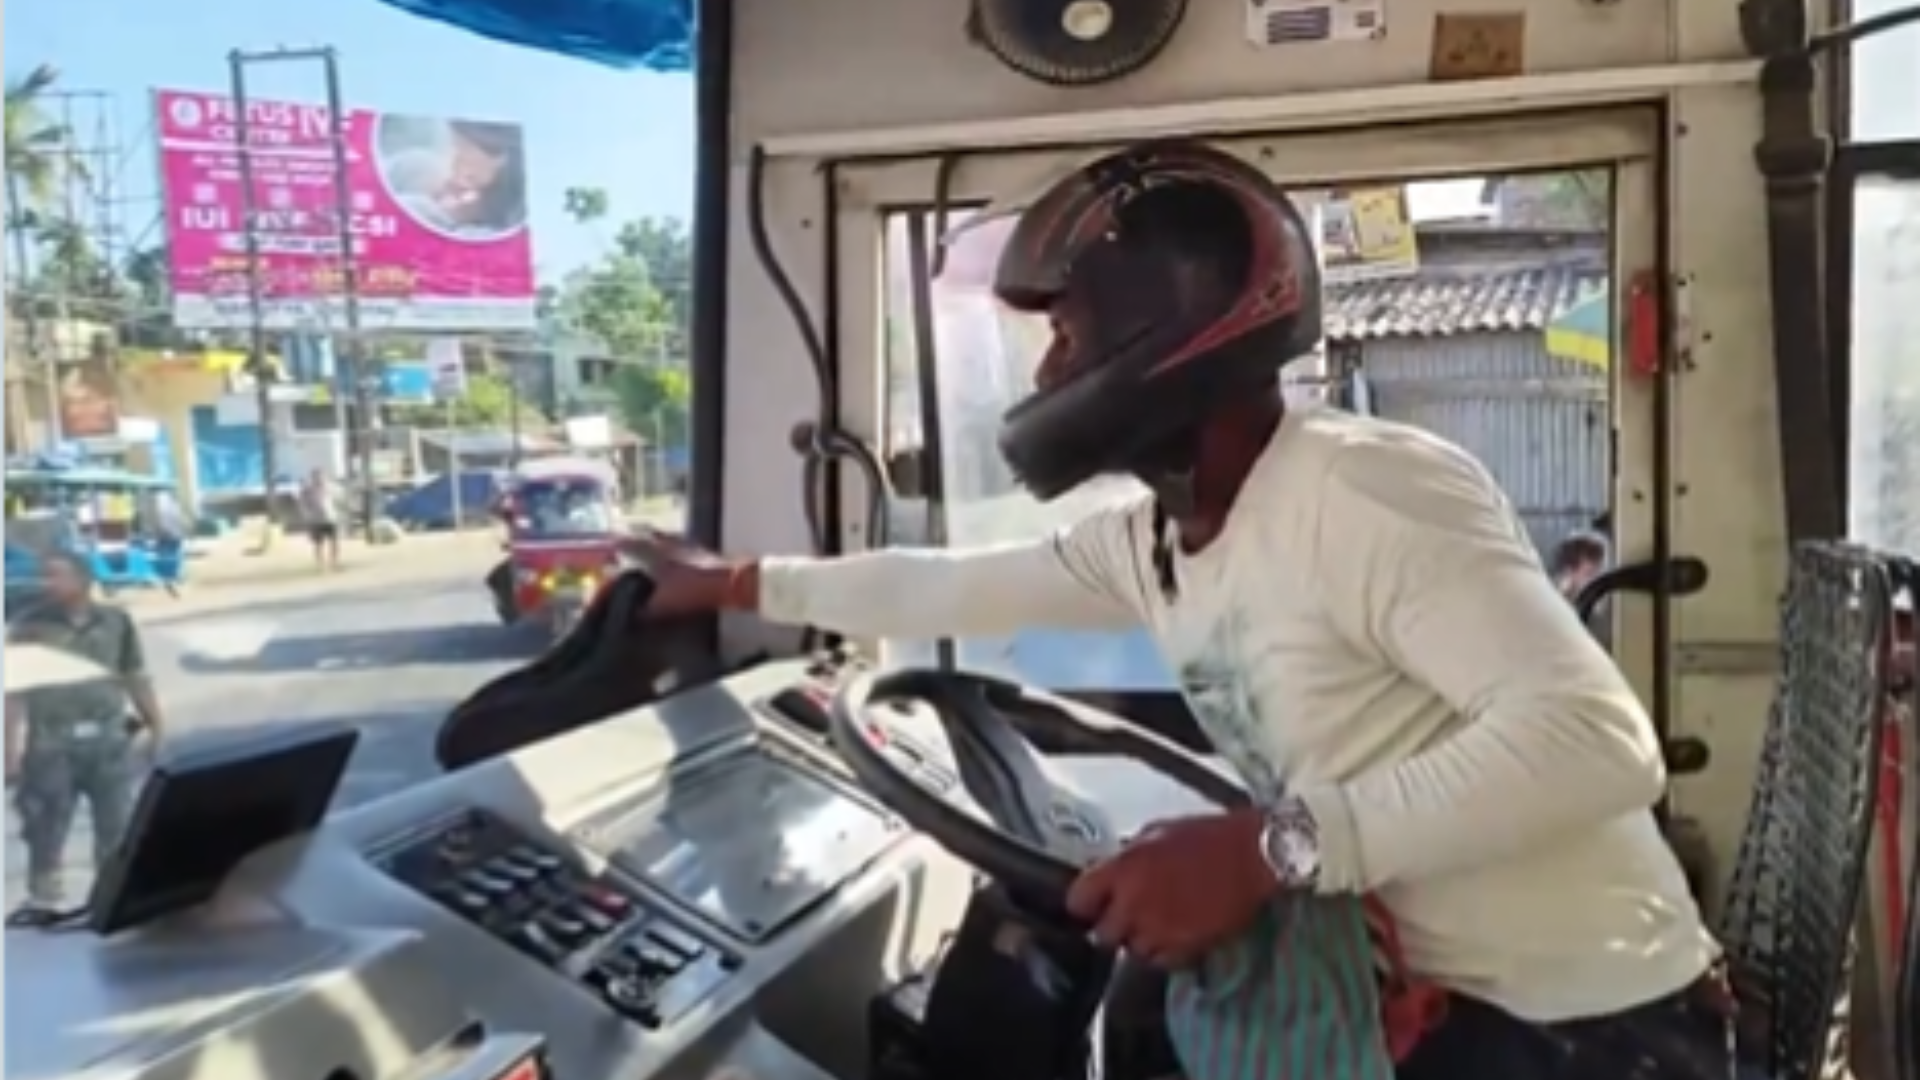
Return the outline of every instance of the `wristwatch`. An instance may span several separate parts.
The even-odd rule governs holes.
[[[1307,806],[1298,800],[1287,799],[1267,810],[1260,837],[1261,855],[1269,869],[1285,888],[1308,889],[1317,884],[1321,871],[1321,850],[1318,826]]]

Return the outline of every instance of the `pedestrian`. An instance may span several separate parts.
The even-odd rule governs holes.
[[[101,677],[6,695],[6,781],[14,792],[28,854],[29,906],[56,910],[62,902],[61,866],[78,804],[84,799],[94,828],[94,866],[103,865],[121,842],[130,814],[138,743],[144,735],[149,750],[157,750],[163,730],[162,717],[146,671],[141,640],[132,618],[120,608],[93,601],[91,573],[83,561],[72,553],[57,550],[42,556],[42,599],[9,628],[9,641],[40,645],[73,655],[101,669]]]
[[[1556,586],[1569,602],[1575,601],[1583,589],[1606,568],[1610,547],[1605,537],[1593,532],[1577,532],[1563,539],[1555,548],[1549,568]]]
[[[303,519],[313,550],[316,566],[322,570],[338,570],[340,566],[339,539],[340,495],[336,486],[321,468],[314,468],[302,485],[299,498]]]

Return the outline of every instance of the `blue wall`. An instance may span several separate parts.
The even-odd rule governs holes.
[[[258,492],[264,489],[264,468],[259,428],[253,425],[223,425],[218,422],[216,408],[210,404],[192,408],[193,455],[199,492],[203,495],[245,491]]]
[[[165,426],[159,426],[152,448],[152,474],[158,479],[177,483],[179,478],[175,476],[173,455],[169,436]]]

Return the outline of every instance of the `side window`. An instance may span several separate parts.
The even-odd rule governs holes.
[[[1853,147],[1842,153],[1861,163],[1853,172],[1851,250],[1851,375],[1849,531],[1854,538],[1878,547],[1920,556],[1920,388],[1920,312],[1909,300],[1920,288],[1920,115],[1910,105],[1920,98],[1920,27],[1905,27],[1865,40],[1855,49],[1850,62]],[[1906,5],[1902,0],[1854,0],[1854,19],[1889,13]]]
[[[1867,143],[1920,139],[1920,112],[1913,108],[1914,101],[1920,101],[1920,29],[1910,25],[1863,40],[1852,51],[1849,67],[1851,80],[1849,136],[1853,141]],[[1851,18],[1856,21],[1892,13],[1909,6],[1909,0],[1851,0]]]
[[[1863,175],[1854,190],[1851,444],[1850,449],[1849,535],[1873,546],[1920,555],[1920,432],[1920,311],[1909,301],[1920,289],[1920,167],[1911,178]]]

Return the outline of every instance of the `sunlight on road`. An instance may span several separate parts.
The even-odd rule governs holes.
[[[499,551],[487,536],[421,537],[369,556],[368,566],[338,575],[297,574],[290,583],[206,586],[176,602],[160,596],[125,605],[140,627],[149,668],[168,726],[167,756],[251,737],[290,725],[343,723],[361,730],[362,737],[335,806],[377,799],[438,773],[429,751],[440,717],[466,693],[529,655],[529,643],[495,621],[480,580]],[[7,687],[98,677],[97,670],[64,654],[34,645],[6,649]],[[65,895],[71,902],[83,899],[93,877],[91,822],[83,808],[66,849]],[[7,902],[11,906],[25,899],[25,853],[11,804],[7,816]]]

